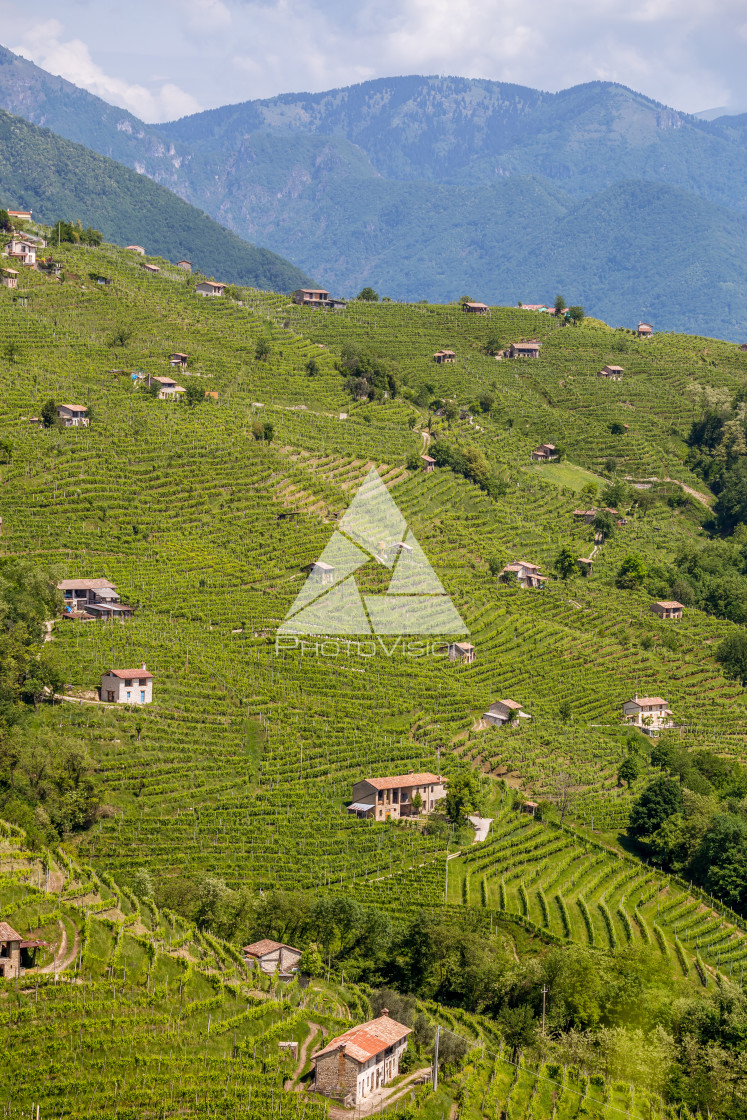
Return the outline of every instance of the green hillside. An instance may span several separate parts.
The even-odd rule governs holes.
[[[77,219],[101,231],[108,240],[122,244],[143,244],[150,254],[175,262],[185,257],[197,268],[226,282],[236,282],[271,290],[289,291],[309,282],[304,273],[271,251],[250,245],[177,196],[147,178],[50,131],[33,126],[22,119],[0,111],[0,192],[7,208],[31,208],[37,221],[50,224],[59,219]]]
[[[93,1108],[170,1116],[228,1114],[316,1117],[327,1103],[279,1088],[293,1073],[276,1042],[309,1032],[309,1012],[361,1021],[381,986],[411,997],[426,1018],[414,1068],[430,1060],[426,1027],[436,1022],[468,1042],[447,1056],[441,1097],[424,1089],[390,1104],[436,1120],[458,1100],[463,1116],[549,1116],[603,1115],[743,1117],[747,883],[736,850],[719,855],[720,882],[665,855],[663,838],[626,832],[632,806],[653,780],[673,773],[694,829],[681,840],[697,853],[725,817],[737,836],[744,816],[744,690],[714,658],[722,639],[742,633],[729,603],[698,609],[712,586],[684,566],[683,553],[704,557],[713,581],[726,548],[737,598],[743,529],[725,543],[712,543],[713,518],[744,453],[724,447],[718,497],[707,488],[686,445],[692,421],[718,407],[724,425],[740,413],[747,355],[731,343],[674,334],[643,340],[590,319],[575,329],[545,315],[497,306],[486,317],[464,314],[458,306],[352,302],[341,315],[303,310],[283,296],[243,289],[241,302],[198,299],[177,268],[148,276],[123,249],[61,246],[64,282],[24,270],[18,290],[0,288],[2,409],[0,625],[4,642],[19,640],[8,564],[19,557],[59,578],[106,576],[138,611],[124,625],[56,620],[40,659],[59,698],[53,704],[29,668],[13,708],[4,674],[0,816],[26,832],[25,857],[4,855],[0,918],[52,938],[54,921],[82,928],[55,879],[46,893],[39,853],[75,861],[70,883],[116,891],[123,901],[109,926],[90,922],[92,951],[74,983],[16,989],[0,981],[0,1013],[23,1025],[32,1058],[45,1072],[19,1099],[19,1115],[40,1099],[47,1113],[78,1118]],[[374,465],[469,629],[477,660],[469,666],[388,641],[361,655],[354,643],[276,641],[276,632],[357,488]],[[372,823],[347,813],[355,780],[410,771],[473,775],[491,831],[480,845],[465,823]],[[320,948],[322,985],[255,1020],[256,998],[237,969],[237,947],[262,936]],[[609,482],[625,522],[608,530],[589,578],[552,579],[539,593],[498,584],[490,569],[524,558],[550,574],[562,548],[589,557],[596,530],[572,517],[579,502],[599,504]],[[144,663],[154,675],[154,703],[140,710],[97,702],[102,671]],[[635,695],[664,696],[682,732],[650,741],[621,727],[621,705]],[[179,378],[197,403],[157,401],[136,375],[164,375],[175,350],[190,356]],[[87,430],[31,425],[50,399],[84,404],[93,418]],[[498,730],[480,719],[490,703],[509,696],[533,718]],[[65,774],[85,772],[101,807],[89,826]],[[661,622],[648,608],[676,590],[689,596],[681,623]],[[496,360],[492,352],[529,337],[543,342],[538,361]],[[535,470],[530,451],[545,441],[564,448],[565,461]],[[649,570],[638,587],[619,586],[622,562],[634,553]],[[456,469],[420,470],[419,453],[446,448]],[[155,936],[160,970],[153,1004],[147,964]],[[456,363],[437,367],[431,355],[445,346],[456,351]],[[381,585],[380,567],[359,573],[365,591]],[[596,376],[607,362],[625,368],[619,383]],[[117,1076],[90,1084],[106,1056]],[[669,836],[685,828],[683,814],[668,817]],[[520,810],[527,797],[542,805],[536,818]],[[621,781],[622,764],[634,755],[636,774]],[[227,1027],[206,1045],[209,1021]],[[186,966],[171,959],[183,935]],[[578,490],[596,478],[597,495]]]

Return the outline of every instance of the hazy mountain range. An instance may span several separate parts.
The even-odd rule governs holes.
[[[552,301],[557,291],[615,325],[650,319],[656,327],[740,338],[747,330],[747,114],[706,120],[670,109],[624,87],[608,83],[592,83],[553,94],[502,83],[454,78],[391,78],[318,94],[291,94],[212,110],[154,127],[0,49],[0,106],[149,176],[240,235],[283,255],[339,295],[351,295],[366,283],[395,298],[449,300],[466,293],[494,303]]]

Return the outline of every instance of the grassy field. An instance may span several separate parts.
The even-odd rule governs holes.
[[[556,463],[533,463],[530,467],[531,472],[539,475],[545,481],[557,486],[566,488],[575,493],[580,493],[584,486],[591,484],[597,487],[601,491],[607,483],[606,479],[572,463],[564,461]]]

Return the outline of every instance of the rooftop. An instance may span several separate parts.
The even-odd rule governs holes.
[[[441,777],[428,772],[422,773],[411,773],[410,774],[379,778],[369,778],[365,780],[369,785],[378,790],[393,789],[408,786],[432,784],[437,784],[441,782]]]
[[[110,581],[102,577],[64,580],[57,584],[57,590],[98,590],[106,588],[114,589],[115,585]]]
[[[390,1018],[386,1010],[379,1018],[352,1028],[329,1042],[324,1048],[313,1055],[315,1060],[344,1047],[345,1054],[362,1064],[411,1034],[411,1029]]]
[[[670,609],[683,609],[683,604],[673,600],[671,601],[658,601],[653,605],[660,607]]]
[[[130,679],[137,678],[142,679],[153,678],[153,674],[141,667],[132,669],[113,669],[108,671],[108,675],[117,677],[121,679]]]
[[[16,931],[5,921],[0,921],[0,942],[13,941],[19,941],[23,940],[21,935]]]
[[[259,958],[284,947],[293,949],[293,947],[275,941],[270,939],[264,939],[243,947],[243,953]]]

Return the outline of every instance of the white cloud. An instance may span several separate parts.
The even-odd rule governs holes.
[[[19,51],[40,65],[149,120],[167,119],[196,109],[286,92],[317,91],[378,77],[407,74],[445,74],[490,78],[553,91],[597,79],[618,81],[677,108],[694,111],[718,104],[747,104],[747,69],[744,65],[745,0],[645,0],[520,0],[372,0],[129,0],[125,9],[118,0],[71,0],[62,7],[57,0],[31,0],[38,21],[29,27],[20,0],[0,0],[7,35],[20,43]]]
[[[173,83],[165,81],[159,88],[153,89],[108,75],[93,60],[86,42],[78,38],[62,41],[63,25],[56,19],[50,19],[31,26],[25,31],[22,42],[11,49],[51,73],[66,79],[109,102],[129,110],[141,119],[148,122],[168,119],[199,111],[201,107],[196,98]]]

